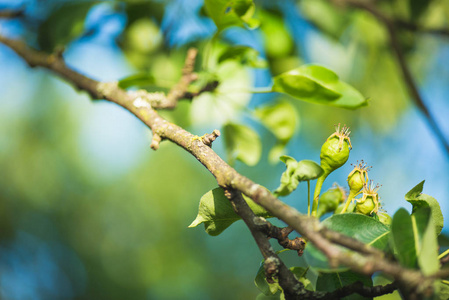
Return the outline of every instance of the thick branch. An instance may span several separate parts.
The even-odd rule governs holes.
[[[303,284],[298,281],[292,273],[279,258],[271,246],[267,236],[264,232],[260,231],[258,225],[259,219],[249,207],[239,191],[233,190],[227,190],[225,193],[228,198],[231,202],[235,211],[243,220],[251,232],[265,260],[265,270],[267,281],[274,277],[279,279],[279,283],[284,291],[286,299],[297,299],[298,296],[311,296],[312,292],[305,290]]]
[[[242,192],[305,237],[327,256],[332,266],[344,265],[361,274],[371,275],[375,272],[381,271],[391,275],[401,283],[411,289],[420,287],[420,292],[431,290],[433,278],[425,276],[417,270],[405,269],[398,264],[382,258],[370,249],[363,249],[358,253],[345,250],[330,241],[328,237],[334,240],[344,240],[343,236],[337,233],[332,234],[324,229],[317,219],[303,215],[274,197],[268,190],[243,176],[227,164],[199,137],[192,134],[162,118],[142,96],[128,93],[112,83],[101,83],[80,74],[66,66],[60,56],[43,54],[28,48],[21,42],[10,40],[0,36],[0,41],[11,48],[32,66],[41,66],[49,69],[66,79],[80,89],[85,90],[95,99],[102,98],[120,105],[131,112],[149,127],[158,138],[169,140],[188,151],[214,175],[219,185],[225,189]],[[296,290],[298,286],[293,283],[288,283],[290,291]],[[146,98],[150,97],[154,94],[147,93]],[[244,209],[241,205],[237,204],[238,209]],[[281,266],[278,272],[283,272]],[[286,274],[287,279],[292,277]]]

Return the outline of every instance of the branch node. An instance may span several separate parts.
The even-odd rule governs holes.
[[[160,149],[159,148],[159,145],[162,139],[158,134],[154,133],[153,134],[152,140],[150,145],[151,149],[156,150]]]
[[[118,81],[112,81],[110,82],[99,82],[97,85],[96,90],[100,97],[98,98],[109,98],[118,87]],[[56,57],[54,54],[53,57]]]
[[[278,267],[280,263],[278,258],[270,256],[270,257],[267,258],[264,263],[264,268],[266,279],[268,283],[274,283],[274,278],[276,278],[278,273],[279,272]]]
[[[201,137],[202,142],[206,145],[210,147],[212,146],[212,141],[213,143],[216,139],[216,138],[220,136],[220,131],[216,129],[210,134],[206,134]]]

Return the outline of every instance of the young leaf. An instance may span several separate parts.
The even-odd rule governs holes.
[[[265,272],[263,263],[262,262],[255,277],[254,282],[256,286],[264,295],[268,296],[276,294],[276,292],[281,289],[280,288],[279,284],[276,282],[272,283],[268,283],[266,280]]]
[[[367,100],[354,88],[348,84],[340,80],[336,74],[330,70],[318,65],[305,65],[274,77],[274,83],[271,91],[285,93],[298,99],[310,102],[352,109],[367,105]]]
[[[417,185],[406,194],[405,198],[408,202],[412,204],[413,208],[412,213],[416,211],[419,207],[430,207],[431,211],[431,215],[432,221],[435,226],[437,235],[439,235],[443,227],[444,221],[443,215],[441,211],[440,205],[436,199],[426,194],[422,194],[423,186],[425,181],[423,181]]]
[[[388,242],[390,230],[389,228],[380,222],[368,216],[354,213],[346,213],[331,216],[322,222],[323,225],[332,230],[337,231],[346,235],[354,238],[364,243],[383,250],[388,246]],[[304,251],[304,257],[310,266],[320,271],[327,272],[342,272],[347,270],[347,268],[342,266],[332,269],[329,265],[326,256],[323,254],[311,244],[309,244]]]
[[[280,101],[272,105],[266,106],[261,108],[257,108],[254,112],[254,114],[262,123],[266,128],[272,132],[279,141],[284,142],[288,142],[294,134],[299,122],[298,115],[293,105],[286,101]]]
[[[124,78],[120,80],[118,84],[120,88],[125,89],[129,88],[130,87],[136,87],[141,88],[155,83],[155,78],[151,74],[145,73],[139,73]]]
[[[418,229],[421,225],[420,236],[420,240],[418,256],[418,263],[420,268],[424,275],[430,275],[434,273],[439,270],[440,264],[438,258],[438,248],[437,235],[435,231],[435,227],[431,221],[431,211],[429,207],[424,207],[419,209],[414,213],[413,212],[412,217],[415,215],[417,221]]]
[[[396,212],[393,218],[391,229],[392,230],[391,241],[395,250],[395,255],[402,265],[409,268],[416,268],[416,262],[418,262],[420,269],[427,275],[435,272],[439,269],[438,252],[437,236],[435,232],[435,227],[431,221],[431,209],[428,207],[421,207],[410,216],[406,210],[402,208]]]
[[[63,47],[65,46],[74,39],[80,36],[84,30],[84,20],[89,10],[96,3],[91,1],[88,2],[82,1],[74,2],[65,3],[57,9],[53,11],[50,15],[39,27],[37,40],[40,48],[45,51],[51,53],[58,47]]]
[[[310,160],[304,160],[297,162],[294,158],[285,155],[280,157],[280,160],[286,164],[287,170],[282,174],[281,179],[281,185],[273,192],[278,196],[284,196],[288,195],[296,189],[300,181],[307,181],[315,179],[321,176],[324,171],[318,164]]]
[[[400,264],[406,267],[411,268],[415,268],[417,259],[418,243],[418,235],[416,227],[416,221],[411,221],[413,220],[405,208],[401,208],[394,214],[391,226],[392,233],[391,236],[391,241],[395,250],[397,259],[399,260]]]
[[[228,156],[228,160],[230,164],[234,163],[235,159],[239,160],[246,164],[250,166],[256,165],[259,160],[261,155],[262,147],[260,139],[257,133],[253,130],[247,126],[238,124],[229,123],[223,126],[224,137],[226,149]]]
[[[257,27],[259,24],[258,20],[252,18],[254,14],[255,10],[255,6],[252,0],[240,0],[236,1],[230,0],[205,0],[204,4],[206,11],[217,27],[218,31],[221,31],[231,26],[243,26],[246,24],[248,27],[253,28]]]
[[[218,235],[240,218],[234,211],[230,202],[224,194],[223,189],[219,188],[216,188],[203,195],[200,201],[198,214],[196,218],[188,227],[190,228],[195,227],[204,222],[205,229],[208,234],[214,236]],[[256,215],[268,218],[271,217],[267,211],[250,199],[244,196],[245,200]]]
[[[358,274],[351,271],[345,271],[347,272],[322,273],[318,276],[316,284],[316,290],[318,291],[331,292],[350,284],[358,281],[362,282],[364,286],[371,287],[373,286],[373,282],[371,277]],[[353,294],[342,299],[352,300],[373,299],[372,297],[370,298],[364,297],[358,294]]]
[[[435,289],[436,291],[435,296],[437,296],[433,299],[440,300],[445,300],[449,299],[449,284],[439,281],[438,280],[435,284],[436,288]]]
[[[307,273],[309,269],[310,268],[296,267],[291,267],[290,270],[300,282],[304,284],[305,289],[312,291],[314,291],[314,288],[312,283],[307,277]]]
[[[274,295],[281,289],[277,281],[273,283],[268,283],[266,280],[263,262],[258,270],[257,274],[254,281],[256,286],[264,295],[269,296]],[[301,267],[291,267],[290,270],[301,283],[303,283],[305,288],[309,290],[313,291],[313,286],[310,280],[306,277],[308,269]]]
[[[218,59],[218,63],[221,63],[227,60],[236,60],[243,64],[248,65],[254,68],[264,68],[267,66],[267,62],[263,59],[259,57],[259,52],[253,48],[246,46],[239,45],[237,46],[233,46],[229,47],[220,55]]]

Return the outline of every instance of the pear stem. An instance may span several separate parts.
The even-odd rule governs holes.
[[[310,180],[307,181],[308,191],[308,216],[310,216]]]
[[[444,257],[449,254],[449,249],[447,250],[438,256],[438,258],[439,260],[443,258]]]
[[[356,191],[350,190],[349,194],[348,196],[344,207],[340,213],[341,214],[345,213],[349,206],[352,201],[353,198],[358,194],[359,194],[360,191],[354,192]]]
[[[329,174],[325,172],[322,176],[317,179],[317,182],[315,187],[313,203],[312,208],[312,214],[310,214],[314,217],[318,216],[317,215],[318,204],[320,192],[321,192],[322,184]]]

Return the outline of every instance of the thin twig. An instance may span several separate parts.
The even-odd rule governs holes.
[[[11,19],[23,16],[24,14],[24,9],[8,10],[4,9],[6,10],[0,10],[0,18],[3,19]]]
[[[419,33],[423,33],[437,35],[445,37],[449,37],[449,28],[428,28],[420,26],[417,24],[405,21],[406,20],[394,20],[392,21],[397,29],[398,28],[399,28]]]
[[[391,20],[374,6],[372,2],[355,0],[332,0],[332,1],[341,5],[342,3],[367,11],[380,21],[386,28],[388,32],[392,49],[395,54],[405,83],[412,99],[417,108],[422,112],[429,126],[444,149],[447,156],[449,157],[449,143],[446,139],[441,129],[435,120],[435,119],[423,100],[413,77],[407,63],[397,34],[396,23]]]

